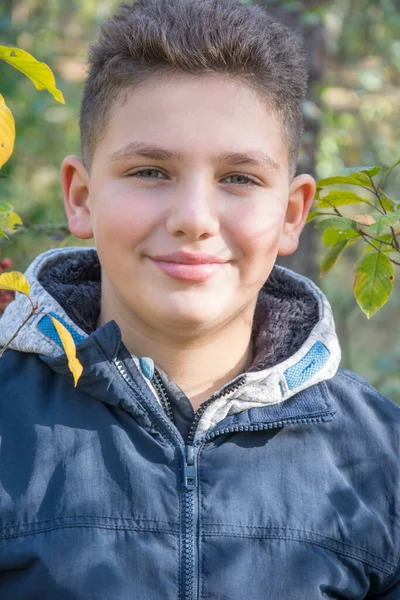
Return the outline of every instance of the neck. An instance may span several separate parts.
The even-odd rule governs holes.
[[[250,366],[253,358],[253,352],[251,340],[253,306],[245,308],[246,314],[242,314],[216,331],[199,333],[192,337],[186,332],[184,337],[176,335],[176,332],[162,332],[158,327],[154,328],[125,314],[123,310],[114,310],[102,301],[102,308],[98,325],[101,326],[111,319],[115,320],[120,327],[124,343],[130,353],[138,357],[145,356],[151,357],[154,361],[183,391],[191,402],[195,410],[215,392]]]
[[[217,341],[209,340],[193,347],[181,348],[171,351],[171,347],[159,349],[157,364],[176,382],[190,400],[194,411],[214,393],[227,383],[246,370],[252,363],[252,348],[250,336],[243,337],[240,342],[237,334],[229,335],[228,331],[226,336],[220,336]]]

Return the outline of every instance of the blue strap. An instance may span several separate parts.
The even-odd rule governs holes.
[[[307,353],[299,362],[285,370],[284,374],[288,388],[291,390],[300,386],[311,378],[323,368],[329,359],[330,353],[329,349],[321,342],[316,342]]]

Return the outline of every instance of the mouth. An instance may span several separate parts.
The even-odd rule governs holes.
[[[174,279],[191,282],[204,282],[214,276],[224,268],[227,262],[219,257],[203,253],[191,254],[179,251],[168,255],[160,255],[149,257],[152,262],[166,275]]]

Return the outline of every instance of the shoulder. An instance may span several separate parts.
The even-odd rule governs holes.
[[[35,396],[41,397],[43,391],[48,385],[49,381],[52,377],[52,372],[44,363],[40,358],[38,354],[30,353],[25,353],[13,350],[6,350],[0,360],[0,414],[4,417],[11,412],[25,410],[31,411]]]
[[[0,360],[0,382],[1,386],[13,385],[24,376],[30,374],[33,376],[40,374],[48,370],[40,358],[38,354],[27,352],[22,352],[10,349],[5,351]]]
[[[395,420],[400,420],[400,406],[387,397],[381,394],[361,376],[347,369],[339,369],[334,377],[326,382],[331,393],[333,393],[337,401],[342,405],[353,406],[355,410],[365,409],[368,407],[372,410],[377,410],[388,415],[392,415]],[[400,398],[397,399],[400,403]]]
[[[338,439],[347,439],[353,447],[357,447],[360,452],[365,452],[366,456],[379,455],[390,459],[392,463],[400,466],[400,407],[390,399],[380,393],[364,379],[355,373],[345,369],[339,369],[336,375],[331,379],[326,381],[327,388],[337,411],[336,416],[332,423],[334,432]]]

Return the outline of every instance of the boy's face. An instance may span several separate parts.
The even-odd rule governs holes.
[[[94,237],[102,267],[102,312],[110,318],[123,319],[135,324],[142,322],[158,331],[162,328],[177,332],[210,332],[237,319],[252,320],[258,292],[270,274],[278,254],[289,254],[294,251],[314,195],[314,181],[306,174],[289,181],[288,155],[277,119],[247,86],[229,78],[208,75],[199,77],[176,75],[149,79],[128,93],[126,103],[115,103],[103,137],[97,146],[89,176],[76,156],[65,159],[62,170],[65,203],[71,231],[81,238]]]

